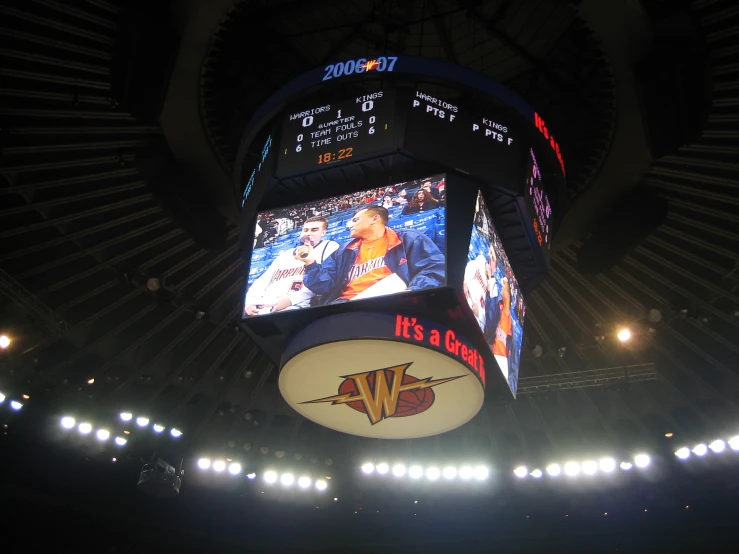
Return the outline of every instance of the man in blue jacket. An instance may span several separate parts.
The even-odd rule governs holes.
[[[295,258],[306,265],[303,283],[314,293],[323,296],[325,304],[379,296],[409,290],[418,290],[446,285],[445,257],[432,240],[420,232],[409,230],[396,231],[387,227],[389,211],[381,206],[370,206],[358,210],[347,225],[353,240],[343,245],[320,264],[316,263],[310,245],[300,246],[295,250]]]

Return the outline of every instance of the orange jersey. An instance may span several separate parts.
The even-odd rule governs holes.
[[[507,347],[507,337],[512,336],[512,318],[509,310],[502,309],[493,346],[493,351],[494,355],[505,356],[508,354]]]
[[[373,241],[361,241],[357,258],[349,273],[348,281],[345,289],[340,299],[350,300],[384,278],[390,276],[392,272],[385,263],[385,258],[388,248],[388,235],[387,230],[382,237]]]

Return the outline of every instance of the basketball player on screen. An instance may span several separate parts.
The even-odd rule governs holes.
[[[511,311],[511,289],[510,282],[506,276],[501,280],[501,289],[500,314],[495,334],[495,338],[492,346],[494,356],[504,376],[508,379],[509,365],[509,356],[512,350],[513,330]]]
[[[353,239],[342,246],[320,264],[316,263],[315,251],[309,244],[296,249],[295,259],[305,264],[304,284],[315,293],[324,296],[326,304],[379,296],[409,290],[418,290],[445,285],[445,257],[432,240],[422,233],[411,230],[396,230],[388,228],[388,210],[380,205],[359,209],[347,225]]]
[[[305,269],[304,263],[295,258],[295,248],[281,251],[268,268],[247,290],[244,313],[248,316],[260,315],[290,309],[304,308],[309,306],[314,293],[303,285],[303,276]],[[299,239],[299,248],[309,248],[314,254],[314,258],[319,264],[339,248],[338,242],[324,239],[329,222],[323,217],[310,217],[304,222]]]

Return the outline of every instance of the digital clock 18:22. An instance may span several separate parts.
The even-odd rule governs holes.
[[[325,164],[340,160],[346,159],[352,157],[353,153],[353,149],[351,146],[346,148],[342,148],[337,151],[330,151],[318,154],[318,164]]]

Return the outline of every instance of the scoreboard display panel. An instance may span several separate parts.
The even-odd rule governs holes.
[[[365,93],[333,103],[307,107],[291,113],[284,118],[277,168],[278,176],[283,177],[306,171],[314,171],[339,163],[348,163],[368,154],[393,148],[395,141],[395,96],[393,90],[379,90],[369,93]]]
[[[530,220],[530,224],[534,232],[538,244],[540,248],[548,265],[552,236],[552,210],[550,201],[542,182],[542,172],[533,149],[529,149],[525,186],[523,196]]]

